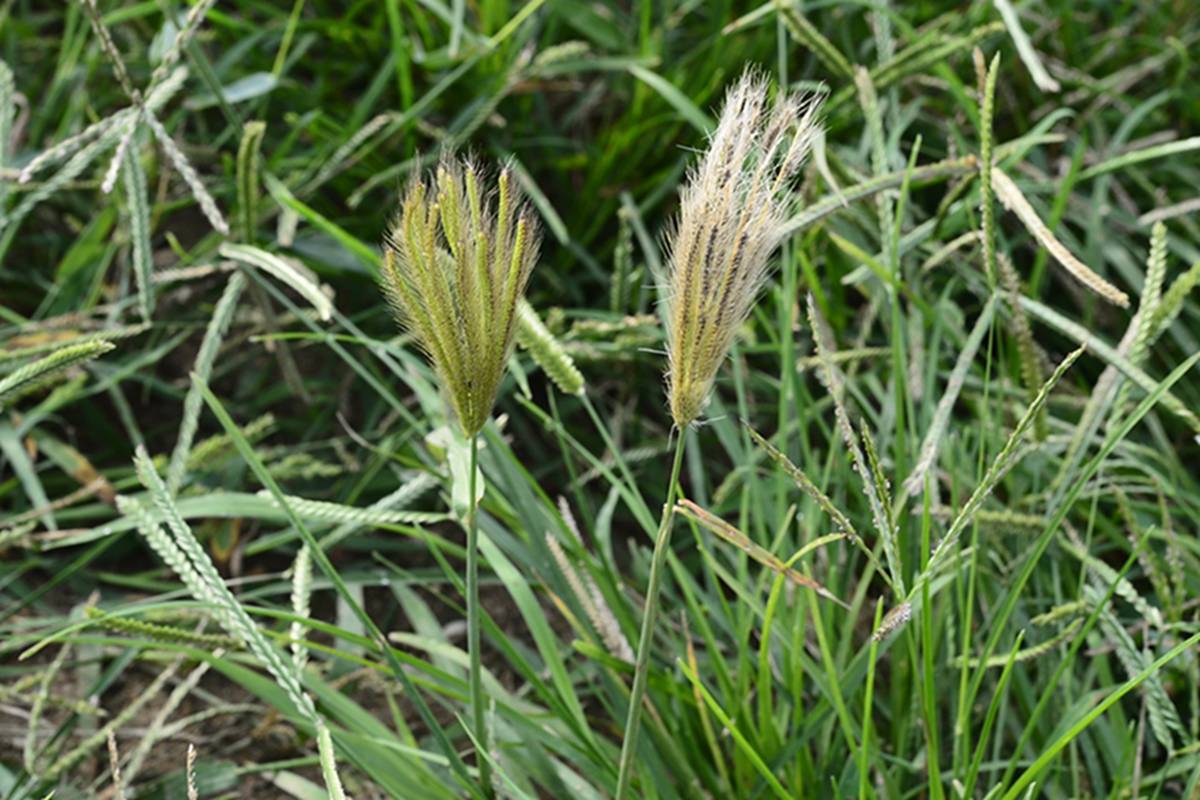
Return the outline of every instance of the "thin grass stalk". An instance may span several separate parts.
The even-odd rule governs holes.
[[[70,647],[69,643],[61,647],[42,677],[30,711],[23,749],[23,765],[26,772],[32,775],[38,775],[38,754],[37,732],[40,726],[43,709],[50,698],[51,688],[64,663]]]
[[[477,766],[480,784],[485,796],[489,798],[493,796],[488,755],[488,738],[483,689],[480,644],[480,617],[478,563],[479,559],[478,536],[478,503],[477,499],[478,435],[472,435],[470,440],[468,491],[467,542],[467,570],[466,581],[469,671],[469,699],[472,711],[472,726],[477,748]]]
[[[155,744],[167,738],[169,734],[166,729],[168,721],[181,705],[191,694],[204,676],[212,666],[211,662],[201,661],[177,684],[156,712],[146,730],[137,743],[126,764],[125,777],[126,785],[132,785]],[[224,650],[218,648],[213,651],[214,658],[224,657]]]
[[[681,470],[686,439],[685,431],[679,430],[667,493],[654,546],[638,645],[634,676],[625,728],[625,735],[620,756],[617,789],[614,796],[615,800],[623,800],[628,792],[632,778],[633,763],[637,745],[642,702],[645,694],[648,672],[650,652],[657,610],[662,571],[669,543],[673,520],[677,486]]]
[[[171,681],[183,662],[183,657],[174,660],[147,686],[105,724],[101,729],[87,737],[72,750],[60,756],[55,763],[48,767],[39,777],[48,782],[56,782],[63,774],[68,774],[106,740],[110,732],[118,730],[129,723],[147,704],[159,696],[165,686]]]

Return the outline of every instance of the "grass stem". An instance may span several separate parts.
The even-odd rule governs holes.
[[[478,509],[477,486],[478,454],[478,434],[470,438],[469,474],[468,481],[467,551],[467,573],[466,577],[469,675],[469,696],[472,713],[472,725],[479,752],[476,760],[480,784],[485,797],[492,797],[489,762],[487,758],[488,742],[483,691],[480,643],[480,617],[478,565]]]
[[[658,595],[672,528],[676,490],[682,464],[686,438],[684,430],[679,432],[666,498],[655,542],[646,594],[645,606],[638,646],[635,670],[620,759],[617,789],[614,796],[616,800],[625,800],[632,778],[634,756],[637,746],[641,707],[646,688],[652,639],[658,603]]]

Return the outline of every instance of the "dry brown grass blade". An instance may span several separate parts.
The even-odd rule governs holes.
[[[1129,297],[1085,265],[1060,242],[1043,222],[1014,181],[998,168],[993,167],[991,181],[997,197],[1005,207],[1016,215],[1035,239],[1069,272],[1084,285],[1108,301],[1122,307],[1129,307]]]
[[[846,608],[846,604],[819,583],[796,570],[776,556],[752,541],[742,532],[727,522],[687,499],[677,501],[675,508],[677,512],[697,523],[727,542],[739,548],[760,564],[784,576],[797,585],[812,589],[818,594]]]

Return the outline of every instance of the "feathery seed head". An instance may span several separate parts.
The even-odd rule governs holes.
[[[669,368],[667,377],[670,406],[675,423],[682,428],[696,420],[707,399],[721,361],[725,358],[739,327],[746,319],[766,275],[770,256],[784,236],[784,225],[790,210],[791,180],[801,165],[818,130],[819,97],[812,95],[779,95],[773,104],[768,102],[766,78],[749,68],[726,96],[717,127],[702,158],[681,193],[681,209],[670,240],[670,277],[668,319]]]
[[[532,212],[527,207],[509,169],[503,168],[496,178],[494,192],[487,187],[488,176],[472,161],[443,159],[432,179],[415,178],[405,191],[398,216],[385,240],[381,287],[398,321],[411,333],[432,362],[465,435],[476,435],[489,418],[513,343],[517,320],[517,306],[538,256],[540,233]]]

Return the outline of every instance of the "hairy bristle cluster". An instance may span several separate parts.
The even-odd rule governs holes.
[[[768,259],[783,238],[790,205],[791,180],[801,164],[818,129],[816,114],[820,101],[814,96],[780,95],[773,104],[768,102],[766,80],[750,69],[726,95],[720,118],[707,150],[681,194],[681,210],[670,244],[671,264],[668,319],[669,361],[668,386],[671,412],[679,428],[691,423],[700,415],[721,362],[725,357],[739,328],[746,319],[767,272]]]
[[[517,321],[517,306],[538,256],[540,236],[536,221],[524,202],[508,168],[500,171],[492,191],[485,185],[487,178],[474,163],[446,159],[439,165],[432,180],[414,179],[405,192],[398,218],[386,238],[381,281],[385,294],[399,321],[408,329],[432,361],[464,433],[471,437],[480,431],[490,415],[508,357],[512,349]]]

